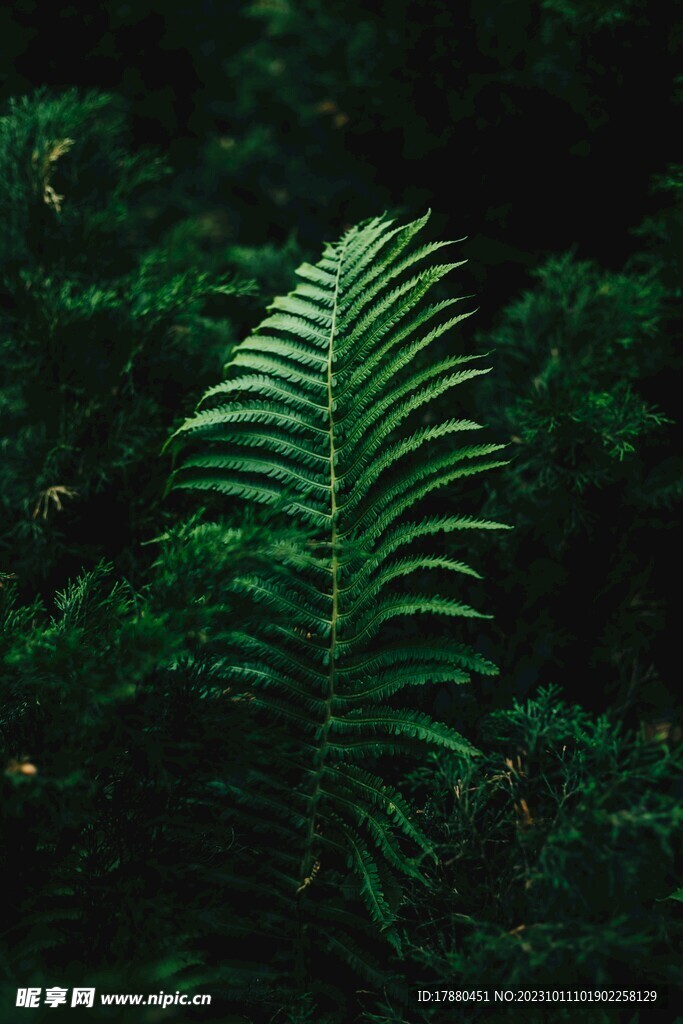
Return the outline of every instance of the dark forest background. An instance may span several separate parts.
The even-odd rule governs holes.
[[[430,894],[412,893],[405,914],[408,943],[399,959],[389,950],[380,970],[406,987],[633,987],[666,992],[672,1020],[681,979],[679,906],[681,793],[676,532],[683,481],[680,447],[683,26],[681,3],[603,0],[341,3],[306,0],[48,5],[22,0],[0,11],[0,424],[0,597],[3,603],[2,673],[4,954],[0,966],[11,1008],[17,984],[98,984],[108,992],[185,987],[214,992],[221,1008],[167,1019],[412,1022],[418,1005],[320,966],[323,1002],[314,1010],[281,990],[229,992],[234,939],[229,937],[219,866],[231,855],[217,786],[243,725],[229,709],[204,709],[201,673],[188,670],[215,624],[236,613],[220,596],[221,558],[186,530],[196,505],[164,491],[171,465],[161,446],[222,373],[232,346],[258,323],[272,297],[292,288],[294,268],[355,222],[387,210],[404,219],[431,208],[430,237],[464,238],[456,287],[480,308],[457,330],[462,351],[489,352],[493,372],[463,400],[493,440],[509,444],[510,465],[484,484],[467,485],[470,505],[516,529],[470,541],[482,577],[469,591],[494,616],[467,636],[501,671],[465,691],[443,687],[423,697],[425,710],[456,726],[485,752],[483,767],[427,760],[398,779],[416,797],[444,854]],[[585,1020],[648,1021],[647,1008],[591,1007]],[[256,520],[229,559],[259,557],[265,525]],[[466,807],[451,798],[465,778],[474,794]],[[451,1019],[431,1007],[420,1020]]]

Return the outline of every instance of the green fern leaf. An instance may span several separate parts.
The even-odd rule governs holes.
[[[411,247],[426,218],[403,227],[379,217],[347,232],[339,242],[327,246],[319,263],[299,268],[300,283],[290,295],[275,300],[261,326],[235,350],[225,381],[206,392],[197,411],[175,434],[170,445],[182,453],[172,477],[172,487],[223,494],[229,503],[263,504],[306,528],[309,540],[297,564],[240,576],[228,584],[232,592],[272,613],[270,624],[257,619],[231,635],[231,652],[219,661],[219,669],[265,723],[284,723],[289,752],[274,755],[279,768],[253,772],[246,784],[233,787],[235,798],[266,833],[278,837],[263,892],[278,889],[300,908],[308,900],[312,922],[320,918],[320,891],[331,910],[346,866],[355,874],[358,894],[376,925],[389,934],[395,915],[388,896],[398,874],[423,880],[420,863],[432,850],[408,802],[367,765],[380,755],[443,748],[468,757],[477,751],[449,727],[392,700],[411,686],[465,684],[473,672],[493,674],[496,668],[441,627],[451,618],[489,617],[450,593],[457,582],[480,574],[465,561],[429,549],[430,539],[463,531],[505,529],[504,525],[463,514],[433,512],[440,493],[456,480],[506,464],[493,456],[502,446],[489,443],[452,445],[459,435],[480,429],[479,424],[453,414],[458,387],[489,371],[472,365],[476,357],[441,351],[449,332],[470,313],[453,315],[454,298],[424,306],[424,295],[460,263],[429,264],[444,242]],[[330,948],[349,948],[352,967],[360,959],[352,931],[328,936]],[[403,635],[419,618],[422,643]]]

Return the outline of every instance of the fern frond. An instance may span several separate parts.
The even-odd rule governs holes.
[[[392,700],[411,686],[466,684],[472,673],[494,674],[496,666],[437,627],[447,618],[489,617],[452,594],[454,585],[480,574],[462,558],[429,550],[430,538],[474,530],[500,530],[506,526],[468,514],[438,513],[433,506],[442,490],[460,479],[506,464],[493,456],[502,446],[491,442],[452,446],[452,440],[481,426],[454,411],[458,387],[488,372],[472,355],[442,351],[450,332],[471,313],[454,313],[455,298],[424,305],[426,293],[461,263],[430,263],[447,243],[411,244],[427,218],[403,226],[379,217],[348,231],[339,242],[326,246],[320,262],[299,267],[299,283],[290,295],[274,300],[262,325],[235,350],[225,381],[206,392],[195,415],[178,430],[169,444],[182,452],[171,486],[272,507],[304,527],[314,538],[296,567],[261,569],[229,581],[230,590],[272,614],[272,622],[257,621],[230,635],[230,649],[218,664],[234,698],[249,701],[256,715],[285,726],[289,753],[273,754],[272,766],[252,775],[244,793],[233,795],[252,817],[276,826],[279,848],[269,867],[267,888],[277,888],[325,931],[330,948],[344,949],[352,967],[360,969],[353,928],[361,919],[321,895],[340,887],[345,864],[355,875],[358,894],[374,923],[388,935],[395,917],[391,896],[400,875],[423,881],[420,862],[434,854],[408,802],[367,765],[386,753],[416,753],[433,746],[470,757],[477,751],[451,728]],[[418,617],[437,631],[419,643],[400,639],[404,623]],[[325,909],[350,916],[348,938],[323,928]],[[414,522],[405,514],[416,507]]]
[[[387,902],[382,887],[378,867],[367,846],[359,834],[348,830],[344,830],[348,846],[351,852],[349,859],[349,866],[360,878],[360,892],[365,902],[371,917],[382,929],[389,928],[395,919]]]

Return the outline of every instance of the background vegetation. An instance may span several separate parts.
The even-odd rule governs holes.
[[[666,898],[680,885],[680,782],[675,534],[683,485],[679,423],[683,172],[676,144],[681,98],[681,8],[638,1],[520,0],[502,4],[281,2],[46,6],[20,0],[3,9],[0,144],[0,600],[2,604],[3,884],[3,1000],[10,1020],[17,985],[96,984],[108,992],[186,988],[213,992],[216,1021],[444,1020],[415,1001],[417,987],[656,987],[674,1017],[680,968],[680,903]],[[483,576],[467,592],[494,620],[458,633],[501,669],[468,688],[425,690],[422,709],[461,732],[485,753],[474,765],[451,754],[397,766],[395,784],[415,799],[440,855],[427,889],[417,886],[400,905],[401,953],[376,941],[377,982],[321,959],[310,1002],[266,978],[264,962],[246,976],[233,965],[235,905],[226,900],[226,868],[241,863],[224,783],[239,777],[264,740],[244,706],[217,695],[211,668],[222,637],[240,615],[225,579],[283,555],[275,522],[210,503],[200,530],[194,501],[164,492],[172,463],[161,447],[194,407],[272,297],[293,287],[293,269],[353,222],[389,210],[406,218],[430,208],[432,238],[465,236],[459,292],[475,293],[479,312],[457,328],[459,351],[487,352],[494,372],[463,396],[463,413],[487,425],[488,440],[508,443],[511,465],[455,496],[516,529],[469,540],[467,558]],[[647,1009],[593,1006],[583,1020],[647,1022]],[[265,857],[263,838],[246,853]]]

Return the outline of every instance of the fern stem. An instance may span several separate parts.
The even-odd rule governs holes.
[[[308,823],[301,869],[301,885],[309,878],[313,866],[317,808],[321,793],[321,788],[328,746],[328,737],[332,714],[332,705],[335,694],[335,661],[340,588],[338,579],[339,563],[337,547],[338,542],[337,515],[334,418],[333,373],[334,343],[337,319],[340,280],[348,239],[347,235],[339,251],[332,305],[332,317],[330,329],[327,366],[327,387],[329,438],[331,550],[331,574],[332,578],[329,653],[329,669],[321,736],[312,791],[308,808]]]

